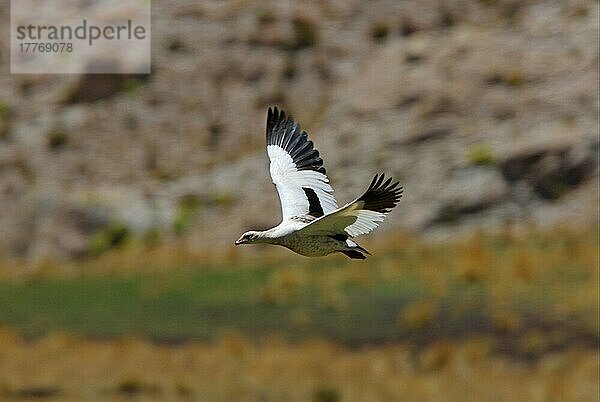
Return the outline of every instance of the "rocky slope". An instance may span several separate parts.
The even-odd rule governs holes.
[[[564,223],[581,225],[598,220],[598,2],[579,0],[558,1],[364,0],[313,2],[206,1],[153,2],[153,73],[149,76],[44,76],[10,75],[7,42],[0,47],[0,255],[40,259],[81,257],[99,253],[129,238],[154,241],[158,238],[179,238],[191,247],[230,246],[238,234],[249,227],[266,227],[279,221],[279,205],[268,176],[264,142],[265,107],[276,104],[288,111],[307,129],[322,154],[340,204],[364,190],[374,172],[387,171],[402,181],[406,192],[400,208],[385,223],[383,233],[401,230],[436,235],[451,235],[479,228],[491,230],[507,223],[545,225]],[[8,22],[9,6],[2,2],[0,16]]]

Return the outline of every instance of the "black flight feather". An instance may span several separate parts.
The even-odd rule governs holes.
[[[298,170],[313,170],[321,173],[326,174],[326,170],[323,166],[323,161],[318,152],[314,147],[313,141],[308,140],[308,134],[302,130],[300,124],[295,123],[291,117],[286,116],[285,112],[276,107],[272,108],[268,109],[266,132],[267,145],[277,145],[284,149],[292,158],[295,165]]]
[[[324,212],[321,205],[318,197],[316,193],[313,189],[306,187],[302,187],[302,188],[308,199],[309,203],[309,209],[308,214],[316,218],[323,216]]]
[[[399,182],[392,183],[392,178],[390,178],[384,182],[385,178],[384,174],[379,175],[377,174],[373,179],[368,189],[357,201],[363,201],[364,203],[363,209],[370,210],[382,213],[389,213],[391,209],[395,207],[402,197],[403,187],[398,187]]]

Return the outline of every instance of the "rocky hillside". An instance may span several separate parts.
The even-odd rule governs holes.
[[[279,221],[279,204],[268,175],[264,143],[264,129],[267,105],[279,105],[301,122],[321,151],[340,204],[364,190],[373,174],[385,170],[402,181],[406,195],[379,235],[397,230],[450,236],[479,228],[491,230],[507,223],[523,225],[581,224],[598,220],[598,2],[590,0],[544,1],[427,0],[271,1],[154,1],[152,27],[153,73],[149,76],[71,75],[10,75],[7,36],[0,39],[0,132],[0,255],[34,260],[91,256],[130,239],[152,242],[162,239],[180,239],[193,248],[230,246],[243,229],[269,226]],[[5,1],[0,6],[0,17],[8,22],[9,6]]]

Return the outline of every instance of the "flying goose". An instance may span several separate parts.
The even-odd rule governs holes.
[[[268,109],[266,132],[267,150],[270,161],[270,175],[279,195],[282,213],[282,223],[265,231],[247,231],[234,244],[244,244],[265,243],[281,245],[303,256],[315,257],[340,252],[353,259],[365,259],[369,252],[350,239],[368,233],[374,229],[397,204],[402,196],[403,188],[390,178],[386,180],[384,174],[374,176],[369,187],[363,195],[339,209],[333,194],[322,160],[305,131],[281,110],[276,107]]]

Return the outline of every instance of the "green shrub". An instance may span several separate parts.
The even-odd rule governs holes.
[[[47,143],[48,148],[52,150],[56,150],[64,147],[68,143],[69,139],[68,135],[64,130],[56,128],[49,133]]]
[[[9,107],[4,101],[0,100],[0,120],[2,120],[8,117],[9,111]]]
[[[471,164],[478,165],[491,165],[495,163],[495,159],[491,149],[487,144],[478,144],[470,148],[467,153],[467,158]]]
[[[318,39],[318,30],[316,26],[313,22],[306,18],[297,17],[293,21],[294,38],[291,46],[291,50],[299,50],[308,47],[312,47],[317,43]]]
[[[144,233],[141,240],[145,246],[149,246],[150,247],[159,244],[162,238],[162,234],[158,228],[151,228]]]
[[[376,24],[371,28],[370,35],[373,40],[377,42],[382,42],[388,37],[390,32],[390,28],[388,24],[381,22]]]
[[[181,233],[187,229],[190,225],[193,219],[197,214],[201,206],[201,200],[197,196],[191,195],[183,198],[180,203],[178,209],[177,214],[173,223],[173,227],[176,233]]]
[[[257,19],[260,25],[268,25],[273,23],[276,22],[276,16],[272,11],[268,10],[264,10],[258,14]]]
[[[1,100],[0,101],[0,140],[8,138],[9,130],[8,120],[9,112],[10,112],[9,107],[6,103]]]
[[[336,389],[327,387],[323,387],[316,390],[314,394],[314,402],[337,402],[341,399],[339,393]]]
[[[130,230],[124,222],[114,222],[103,229],[95,233],[91,238],[89,244],[89,252],[93,255],[99,255],[111,249],[122,246],[130,237]]]

